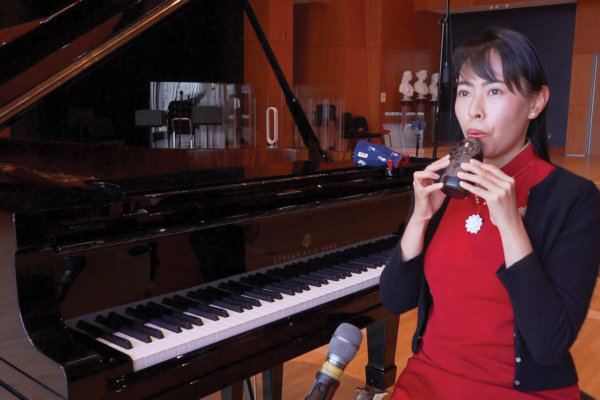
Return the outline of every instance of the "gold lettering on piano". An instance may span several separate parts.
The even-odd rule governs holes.
[[[302,244],[304,248],[308,248],[312,244],[312,240],[311,235],[310,233],[305,233],[303,239]]]
[[[307,247],[307,248],[292,252],[278,255],[273,258],[273,262],[275,264],[300,258],[313,255],[324,252],[333,250],[338,247],[338,243],[331,243],[311,247]],[[305,242],[303,238],[303,247]]]

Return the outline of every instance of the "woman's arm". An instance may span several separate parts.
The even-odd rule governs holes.
[[[573,180],[559,192],[553,189],[551,198],[545,192],[536,196],[532,193],[528,208],[526,222],[535,250],[516,262],[509,268],[503,266],[498,270],[497,275],[509,293],[514,313],[515,325],[536,362],[543,365],[555,364],[564,359],[574,341],[585,319],[597,277],[600,260],[600,195],[591,181],[581,186],[581,180]]]

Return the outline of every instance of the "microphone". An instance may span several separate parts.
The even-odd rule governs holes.
[[[305,400],[331,400],[340,383],[339,381],[343,371],[346,366],[355,356],[360,346],[362,339],[362,332],[356,327],[348,323],[342,323],[335,331],[330,343],[326,360],[321,369],[317,374],[311,390]]]

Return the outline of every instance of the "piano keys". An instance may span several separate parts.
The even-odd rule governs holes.
[[[67,320],[65,325],[92,336],[97,340],[127,355],[132,359],[134,372],[226,339],[304,311],[314,309],[321,305],[343,297],[378,285],[379,276],[397,239],[394,235],[384,238],[313,257],[298,259],[294,263],[271,266],[263,270],[232,277],[141,301]]]

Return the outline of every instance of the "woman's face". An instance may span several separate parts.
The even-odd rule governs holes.
[[[536,117],[543,108],[545,101],[539,109],[538,94],[529,97],[525,97],[513,87],[514,92],[510,91],[504,82],[502,65],[500,57],[493,51],[490,55],[490,65],[494,73],[496,81],[488,81],[478,76],[468,67],[463,66],[460,72],[457,88],[457,96],[455,106],[455,112],[463,133],[467,137],[476,137],[481,140],[485,162],[492,163],[500,166],[509,161],[517,154],[525,143],[527,130],[530,120]]]

